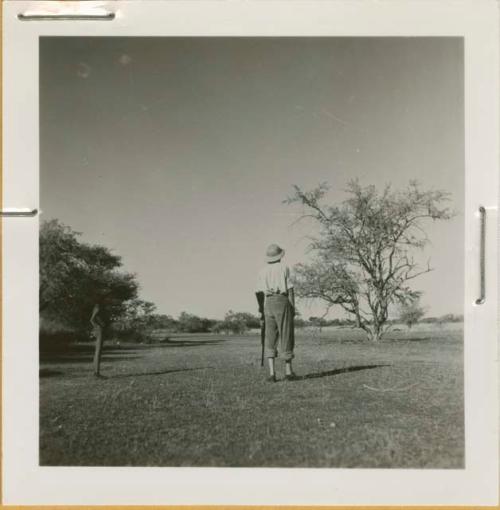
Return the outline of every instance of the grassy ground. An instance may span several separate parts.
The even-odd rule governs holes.
[[[398,331],[376,346],[361,342],[359,334],[347,329],[298,333],[295,369],[301,379],[291,382],[267,383],[261,367],[258,336],[198,336],[176,337],[158,346],[109,346],[105,352],[102,367],[107,380],[95,380],[91,374],[92,345],[82,345],[68,353],[42,353],[40,368],[40,464],[45,465],[173,466],[264,466],[461,468],[464,463],[462,332],[445,328],[412,332]],[[278,376],[282,377],[282,364],[278,363]]]

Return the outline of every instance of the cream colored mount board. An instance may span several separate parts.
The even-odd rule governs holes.
[[[13,505],[498,505],[498,339],[497,335],[498,167],[498,3],[493,1],[148,1],[25,2],[3,1],[3,208],[11,215],[2,219],[3,504]],[[319,181],[335,179],[328,198],[340,204],[349,176],[377,186],[390,181],[399,190],[410,177],[455,188],[457,215],[447,223],[453,231],[429,226],[436,271],[421,277],[424,303],[437,316],[445,314],[448,300],[463,317],[463,354],[443,361],[457,371],[456,382],[422,384],[420,377],[441,361],[420,342],[408,342],[406,348],[420,360],[418,371],[404,355],[388,367],[275,384],[265,385],[266,367],[259,369],[260,337],[255,330],[241,341],[228,336],[221,347],[165,348],[148,358],[149,372],[193,367],[192,355],[217,356],[216,370],[206,371],[206,382],[194,371],[134,380],[114,377],[125,373],[135,360],[110,361],[105,347],[102,367],[107,380],[92,379],[91,353],[81,362],[62,365],[39,358],[39,226],[54,216],[83,234],[82,241],[108,246],[124,258],[125,269],[138,275],[144,300],[149,293],[161,313],[179,315],[178,307],[220,321],[228,309],[255,312],[254,283],[268,243],[283,243],[287,265],[310,261],[299,236],[308,232],[288,228],[300,211],[281,204],[294,183],[309,189]],[[384,405],[418,397],[423,410],[447,388],[456,396],[463,376],[463,394],[445,435],[439,428],[448,404],[442,399],[430,419],[443,434],[442,444],[431,434],[416,455],[437,454],[427,465],[403,465],[387,460],[378,467],[357,455],[362,449],[353,432],[359,425],[343,407],[356,391],[361,419],[372,411],[367,399],[381,402],[366,430],[369,435],[382,417],[397,411]],[[152,384],[145,398],[157,397],[155,406],[139,409],[147,430],[154,419],[158,450],[172,457],[127,457],[113,435],[92,451],[81,445],[98,437],[97,400],[108,398],[110,409],[125,397],[123,413],[134,427],[133,405],[145,384]],[[263,415],[262,406],[281,392],[291,401],[302,394],[293,416],[302,416],[314,400],[313,387],[324,397],[324,406],[313,411],[332,417],[331,440],[305,462],[296,460],[297,450],[310,448],[304,430],[314,439],[327,437],[321,425],[287,419],[287,427],[302,438],[273,463],[273,444],[262,431],[267,423],[285,417],[278,404]],[[388,342],[362,349],[343,342],[317,344],[297,330],[295,369],[299,376],[318,372],[321,358],[330,370],[396,357]],[[189,410],[206,404],[209,377],[215,406],[233,386],[239,389],[227,406],[243,402],[230,421],[221,408],[211,407],[215,421],[188,421]],[[237,424],[246,431],[238,445],[231,435],[211,453],[200,437],[218,442],[221,419],[230,430]],[[189,424],[182,435],[171,414],[159,415],[182,391],[185,401],[169,412]],[[402,437],[417,438],[422,417],[417,414],[403,426]],[[374,392],[394,373],[405,392]],[[462,448],[452,463],[443,453],[461,435]],[[353,463],[324,464],[327,451],[333,460],[339,451]],[[87,409],[78,421],[64,401]],[[481,259],[484,255],[485,300],[481,305]],[[255,437],[246,429],[241,417],[254,422]],[[119,458],[106,457],[110,444],[121,452]],[[104,406],[102,428],[108,430],[110,416]],[[168,442],[185,436],[173,454]],[[394,428],[376,429],[394,440]],[[231,384],[222,384],[233,364]],[[175,299],[158,287],[164,281]],[[482,232],[480,206],[487,216]],[[325,180],[325,168],[335,169]],[[113,430],[125,430],[123,420]],[[281,357],[276,366],[281,379]]]

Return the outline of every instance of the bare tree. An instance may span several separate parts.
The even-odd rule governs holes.
[[[375,186],[363,187],[356,181],[351,181],[347,188],[348,198],[339,205],[323,205],[323,199],[329,188],[325,182],[309,192],[294,186],[294,193],[284,203],[304,205],[301,218],[309,218],[319,225],[319,233],[312,241],[310,247],[314,259],[308,264],[300,264],[295,267],[295,287],[300,297],[324,300],[330,306],[339,305],[354,318],[355,326],[363,329],[371,340],[379,341],[387,327],[389,307],[394,302],[403,303],[417,298],[420,294],[409,287],[409,282],[432,269],[428,263],[426,267],[419,267],[413,255],[417,250],[423,250],[429,241],[423,227],[425,220],[449,220],[454,214],[446,205],[449,200],[449,194],[439,190],[422,191],[417,181],[411,181],[406,189],[398,192],[387,185],[380,193]]]

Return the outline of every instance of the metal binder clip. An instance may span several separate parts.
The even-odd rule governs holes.
[[[21,209],[9,208],[4,209],[0,210],[0,217],[33,217],[37,215],[38,213],[38,209],[31,209],[25,208]]]
[[[481,206],[479,207],[480,225],[480,244],[479,261],[480,265],[479,269],[480,279],[480,295],[478,299],[476,299],[475,304],[480,305],[484,304],[486,299],[485,280],[485,255],[486,215],[486,211],[485,207]]]
[[[20,21],[42,21],[65,20],[73,20],[96,21],[111,21],[115,19],[116,15],[114,12],[109,12],[102,14],[97,13],[95,14],[82,14],[74,13],[76,14],[66,13],[55,14],[47,13],[40,13],[24,14],[22,13],[17,16]]]

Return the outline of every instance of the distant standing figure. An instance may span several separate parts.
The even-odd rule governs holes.
[[[100,370],[100,366],[102,350],[104,339],[104,331],[106,323],[103,314],[102,305],[96,304],[93,309],[90,321],[93,327],[94,334],[96,339],[95,348],[94,358],[93,362],[94,374],[97,377],[101,377]]]
[[[261,320],[265,320],[265,354],[268,359],[268,363],[270,375],[267,380],[271,382],[276,382],[275,367],[275,360],[277,356],[278,340],[280,340],[280,349],[285,361],[285,380],[292,380],[296,377],[292,369],[292,360],[294,356],[294,326],[295,304],[293,285],[290,280],[290,270],[282,261],[285,251],[276,244],[271,244],[266,251],[267,265],[260,271],[256,290],[256,294]]]

